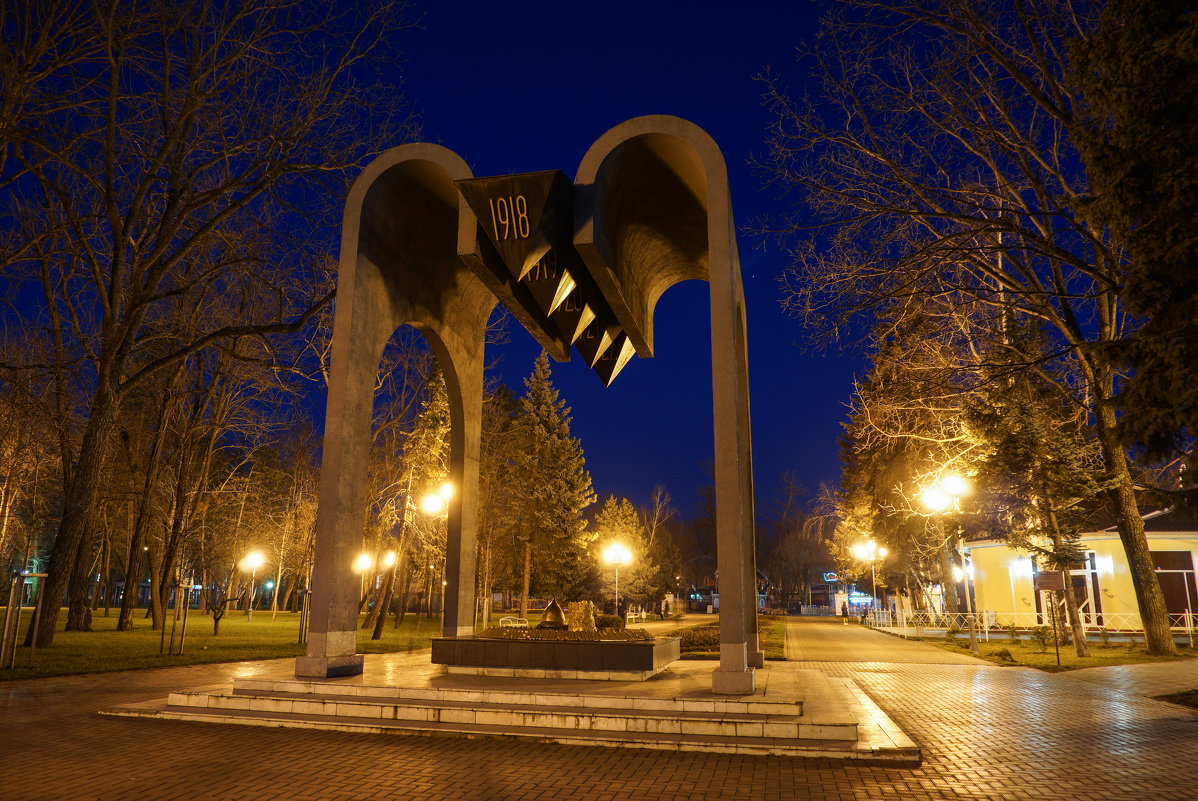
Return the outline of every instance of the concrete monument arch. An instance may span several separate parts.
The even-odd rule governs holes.
[[[718,559],[721,603],[721,660],[712,682],[715,692],[752,694],[762,656],[757,644],[751,455],[744,303],[725,163],[716,143],[696,125],[672,116],[651,116],[632,119],[608,131],[586,152],[572,185],[559,171],[475,179],[459,156],[440,146],[421,144],[393,148],[370,164],[352,187],[344,213],[317,530],[308,651],[295,665],[298,676],[332,676],[361,672],[362,656],[356,653],[357,580],[350,567],[360,541],[366,506],[365,481],[374,378],[384,345],[399,325],[412,324],[428,337],[446,377],[452,417],[450,480],[458,487],[449,508],[444,637],[469,637],[474,627],[475,530],[485,322],[498,299],[559,362],[568,359],[573,347],[608,385],[633,355],[653,356],[653,310],[662,293],[681,280],[702,279],[710,281]]]

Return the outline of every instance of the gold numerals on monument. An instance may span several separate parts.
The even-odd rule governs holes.
[[[555,279],[557,276],[557,262],[556,253],[551,249],[544,257],[541,258],[531,270],[528,277],[532,281],[538,281]]]
[[[496,242],[528,238],[531,232],[526,198],[522,195],[509,195],[490,199],[490,207],[495,238]]]
[[[567,296],[560,307],[561,311],[566,312],[582,312],[582,306],[581,293],[576,289]]]

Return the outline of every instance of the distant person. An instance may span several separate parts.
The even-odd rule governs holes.
[[[841,611],[841,618],[848,618],[848,609],[847,602],[842,602]]]

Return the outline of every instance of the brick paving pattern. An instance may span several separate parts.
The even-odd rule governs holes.
[[[539,800],[698,799],[871,799],[1198,799],[1198,713],[1094,682],[1018,668],[945,662],[954,655],[856,628],[794,620],[796,647],[809,667],[852,678],[925,750],[921,768],[901,768],[812,760],[559,746],[524,742],[374,735],[101,717],[96,708],[164,696],[171,689],[221,683],[262,670],[264,663],[186,667],[0,684],[0,798],[4,801],[162,799],[361,801],[366,798]]]

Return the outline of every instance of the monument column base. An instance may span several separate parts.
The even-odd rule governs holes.
[[[313,677],[318,678],[328,678],[361,674],[363,670],[363,654],[358,654],[339,656],[301,656],[296,659],[295,675],[299,678]]]
[[[752,695],[755,691],[755,669],[750,667],[742,671],[727,671],[720,669],[713,671],[712,678],[712,691],[718,694],[741,695]]]
[[[749,666],[755,668],[763,668],[765,659],[764,656],[764,652],[759,650],[752,650],[747,653],[747,658]]]
[[[295,676],[300,677],[327,678],[362,674],[363,668],[363,655],[356,652],[357,629],[344,630],[336,630],[325,633],[310,630],[307,654],[296,658]]]

